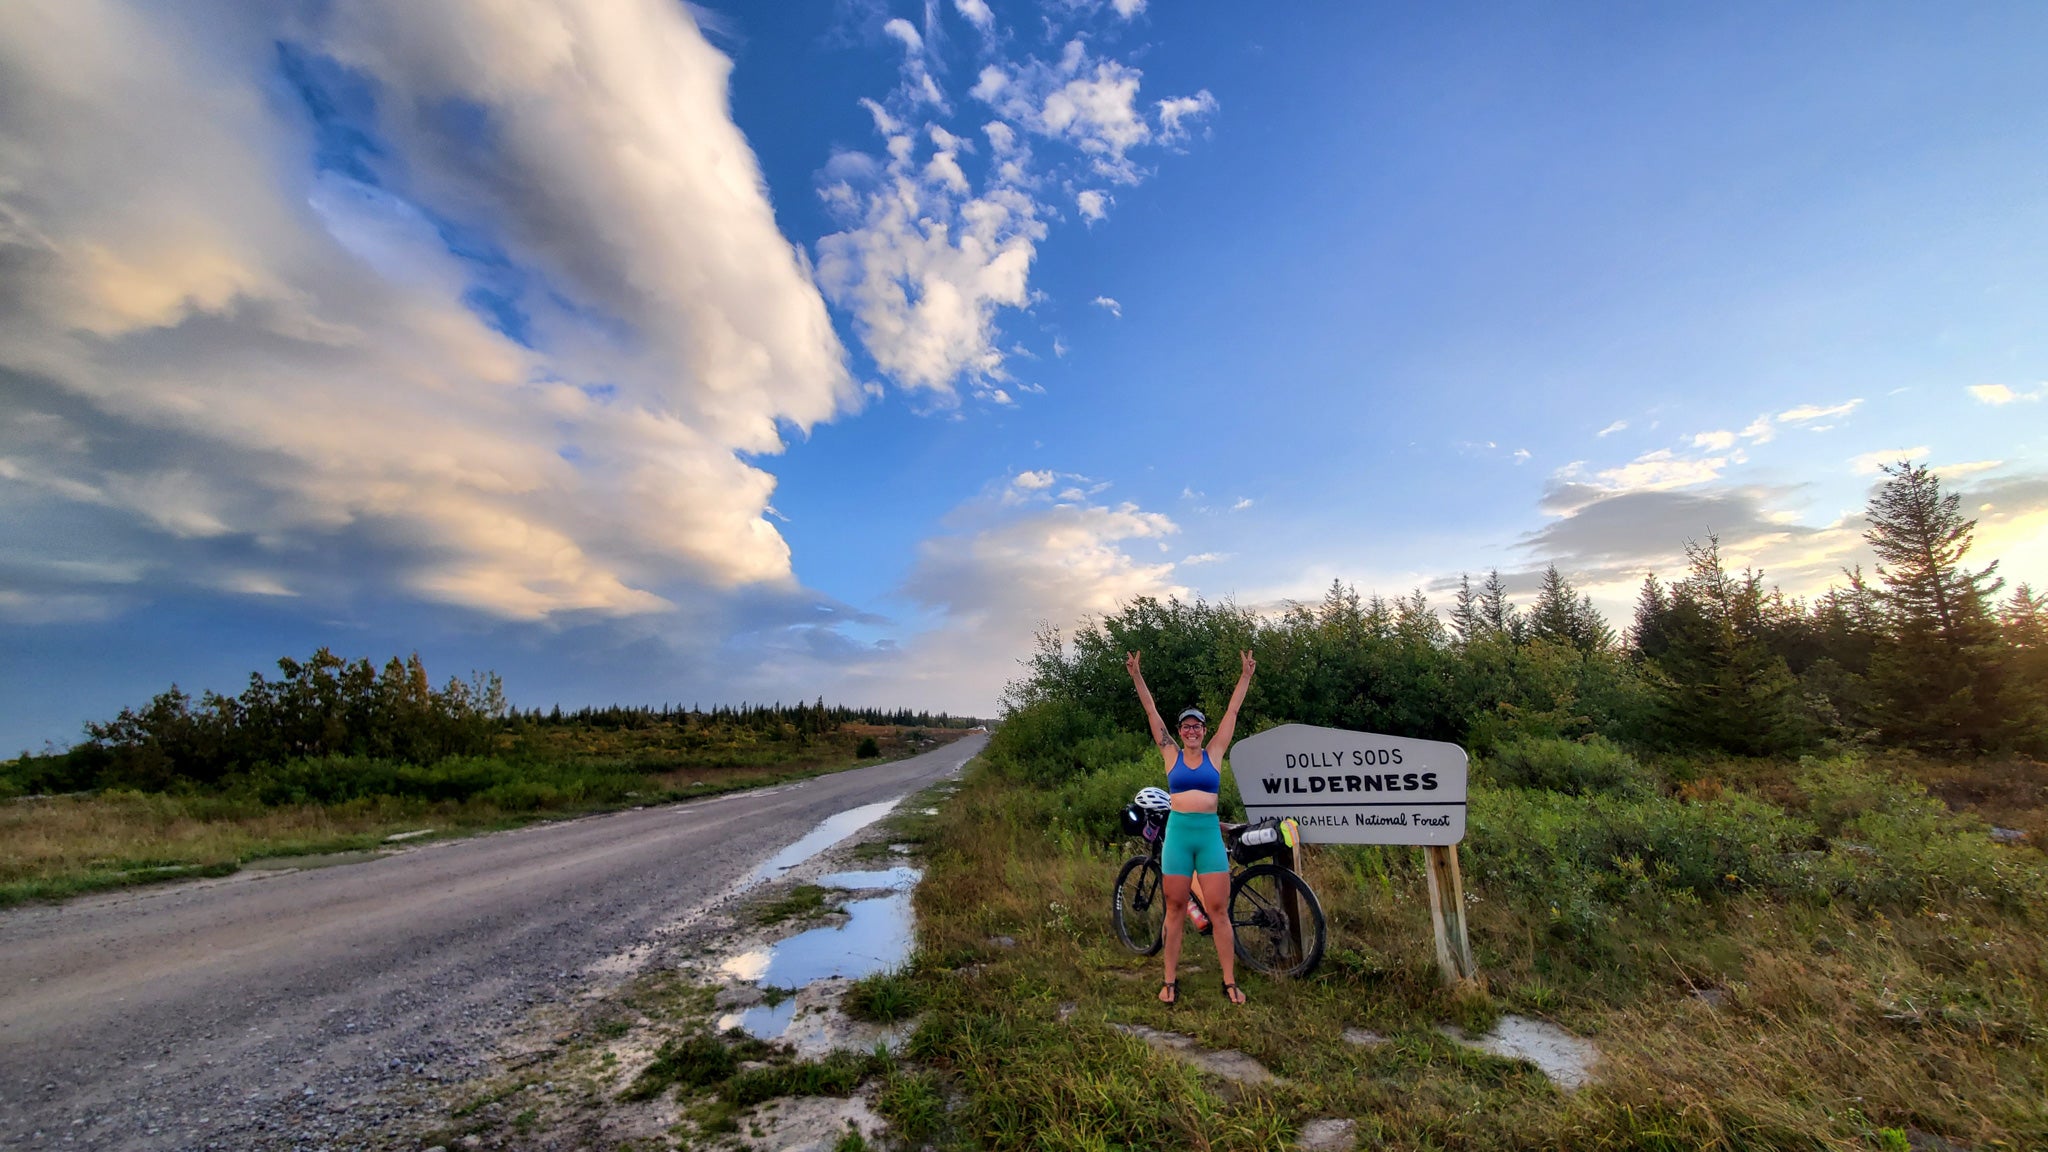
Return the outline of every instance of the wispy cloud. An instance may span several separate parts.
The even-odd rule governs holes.
[[[2001,406],[2017,402],[2038,402],[2048,397],[2048,382],[2030,391],[2019,391],[2003,384],[1995,384],[1970,386],[1967,390],[1972,397],[1982,403],[1994,406]]]
[[[1851,470],[1858,475],[1875,475],[1886,465],[1905,460],[1924,459],[1931,449],[1925,445],[1906,448],[1881,449],[1859,454],[1850,460]]]
[[[1596,438],[1603,438],[1609,435],[1625,430],[1629,427],[1628,421],[1617,419],[1596,433]]]
[[[1232,558],[1233,553],[1203,552],[1186,556],[1179,562],[1183,566],[1198,566],[1216,563]]]
[[[1093,299],[1092,304],[1107,311],[1120,319],[1122,315],[1120,303],[1113,298],[1105,296],[1098,296]]]
[[[1849,415],[1864,402],[1860,397],[1829,406],[1806,404],[1778,413],[1775,419],[1780,423],[1808,423],[1818,420]]]

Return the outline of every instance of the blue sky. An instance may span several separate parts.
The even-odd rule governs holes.
[[[1621,622],[1636,584],[1707,532],[1789,591],[1811,594],[1866,557],[1859,515],[1882,459],[1933,463],[1980,519],[1979,554],[2016,582],[2048,583],[2048,337],[2048,79],[2034,63],[2048,20],[2037,6],[1431,6],[1148,4],[1140,0],[679,5],[660,0],[243,5],[49,0],[0,27],[0,610],[0,747],[39,747],[168,685],[234,690],[251,671],[325,643],[348,656],[421,652],[437,676],[497,669],[518,704],[829,699],[989,713],[1041,621],[1064,627],[1142,594],[1206,595],[1264,608],[1315,596],[1334,578],[1393,596],[1497,567],[1523,590],[1553,561]]]

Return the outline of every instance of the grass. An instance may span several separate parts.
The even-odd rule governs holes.
[[[2036,849],[1992,844],[1978,819],[1952,813],[1897,763],[1844,760],[1685,772],[1690,794],[1651,764],[1646,782],[1604,750],[1600,773],[1556,775],[1585,796],[1511,787],[1475,788],[1471,838],[1464,847],[1471,935],[1487,987],[1460,996],[1437,980],[1418,849],[1312,847],[1302,864],[1331,918],[1332,954],[1313,979],[1283,984],[1241,973],[1251,1004],[1225,1005],[1207,941],[1189,940],[1180,1007],[1157,1005],[1158,962],[1124,953],[1107,928],[1108,889],[1122,854],[1096,796],[1130,795],[1114,765],[1056,788],[1022,787],[981,766],[922,834],[926,875],[917,892],[920,952],[906,974],[923,1009],[902,1068],[881,1092],[899,1134],[944,1148],[1286,1148],[1310,1118],[1355,1118],[1359,1147],[1399,1149],[1883,1149],[1930,1133],[1974,1149],[2048,1148],[2048,888]],[[1531,1067],[1467,1050],[1435,1031],[1444,1022],[1483,1027],[1503,1010],[1545,1017],[1593,1039],[1602,1051],[1599,1084],[1566,1094]],[[1232,1092],[1110,1026],[1141,1023],[1254,1056],[1284,1082]],[[1379,1048],[1355,1049],[1340,1034],[1355,1025],[1390,1038]],[[1719,1008],[1692,994],[1703,987],[1726,994]],[[1940,779],[1968,780],[1969,766],[1947,765]],[[1696,787],[1703,774],[1722,781],[1712,797]]]
[[[807,919],[821,915],[828,910],[827,890],[816,885],[799,884],[782,895],[756,906],[753,910],[753,918],[757,924],[766,926],[778,924],[793,919]]]
[[[716,760],[706,749],[664,748],[660,729],[631,732],[543,728],[507,753],[558,757],[552,776],[598,773],[608,782],[603,790],[498,788],[460,801],[374,795],[332,803],[265,803],[253,796],[122,792],[17,798],[0,804],[0,907],[168,880],[229,874],[251,860],[375,849],[391,834],[431,827],[439,838],[646,804],[673,802],[797,780],[861,765],[852,755],[851,739],[881,731],[871,726],[851,726],[845,738],[801,750],[789,745],[724,749],[725,763],[682,763],[692,757]],[[932,728],[917,742],[900,733],[884,741],[891,755],[912,753],[958,733]]]

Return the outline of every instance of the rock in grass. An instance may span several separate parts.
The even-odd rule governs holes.
[[[1113,1028],[1142,1040],[1157,1051],[1174,1056],[1205,1072],[1236,1084],[1272,1084],[1281,1081],[1255,1059],[1234,1050],[1210,1050],[1200,1047],[1192,1037],[1177,1033],[1160,1031],[1141,1025],[1111,1024]]]
[[[1995,826],[1990,829],[1989,836],[1995,843],[2012,844],[2023,843],[2028,840],[2028,833],[2022,830]]]
[[[1357,1047],[1372,1048],[1387,1044],[1387,1038],[1369,1029],[1353,1027],[1346,1027],[1340,1037],[1347,1043]]]
[[[1356,1124],[1355,1120],[1326,1118],[1311,1121],[1302,1128],[1296,1147],[1303,1152],[1347,1152],[1356,1146]]]

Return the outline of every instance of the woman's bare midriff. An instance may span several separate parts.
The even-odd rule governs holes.
[[[1173,811],[1198,814],[1215,814],[1218,810],[1218,798],[1216,794],[1193,790],[1185,790],[1170,794],[1170,804]]]

